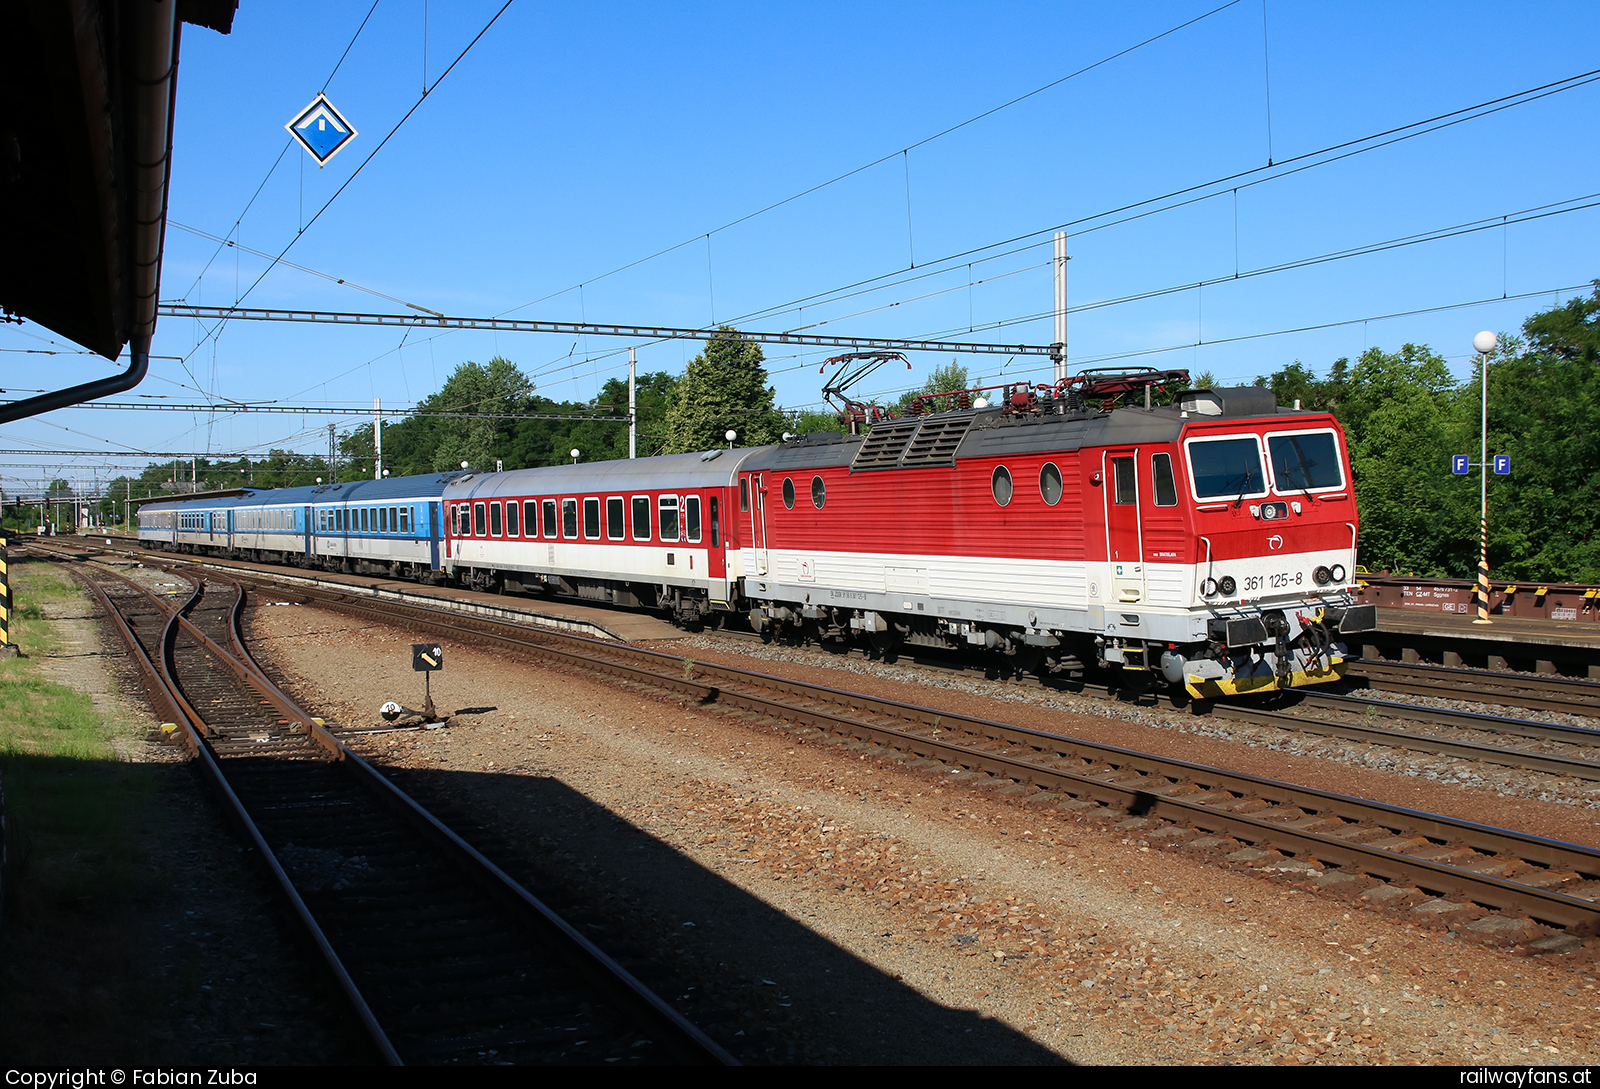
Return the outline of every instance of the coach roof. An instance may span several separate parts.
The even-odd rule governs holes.
[[[769,450],[769,446],[577,464],[543,467],[464,476],[445,488],[444,499],[454,501],[512,496],[613,493],[707,489],[731,486],[742,463],[753,455]]]

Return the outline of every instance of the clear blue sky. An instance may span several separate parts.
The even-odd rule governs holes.
[[[1050,310],[1049,228],[1071,221],[1071,306],[1194,283],[1581,198],[1600,192],[1599,82],[1286,176],[1265,166],[1599,68],[1593,3],[1313,5],[1246,0],[931,142],[917,142],[1211,11],[1220,1],[1124,5],[1048,4],[552,5],[516,0],[289,251],[285,260],[444,313],[686,326],[733,321],[764,331],[814,325],[841,335],[955,337],[1041,344],[1053,339],[1050,318],[981,329]],[[187,231],[189,227],[276,255],[347,180],[500,7],[500,1],[381,0],[327,90],[360,134],[323,169],[289,142],[283,125],[323,87],[371,4],[244,1],[229,37],[191,26],[184,33],[162,298],[226,306],[257,281],[269,262]],[[1600,274],[1600,207],[1441,240],[1074,314],[1069,354],[1083,365],[1158,347],[1180,349],[1126,360],[1246,382],[1296,359],[1318,371],[1367,347],[1427,342],[1464,374],[1476,330],[1510,331],[1556,297],[1499,298],[1584,284]],[[625,373],[625,341],[553,336],[413,333],[233,322],[211,337],[193,320],[165,318],[151,375],[137,393],[191,404],[215,398],[352,406],[409,404],[435,390],[459,362],[508,356],[555,399],[591,399],[605,378]],[[71,410],[5,427],[0,447],[171,451],[324,450],[327,418]],[[0,327],[9,391],[60,386],[110,373],[98,356],[15,354],[70,345],[32,324]],[[252,305],[392,312],[398,304],[279,264],[247,296]],[[767,350],[781,405],[815,404],[822,351]],[[1250,170],[1206,200],[1123,224],[1085,217]],[[1048,376],[1048,363],[966,356],[975,377]],[[641,370],[680,370],[695,344],[639,344]],[[0,486],[59,472],[87,483],[96,472],[45,456],[38,470],[0,467]],[[917,384],[947,356],[921,355],[868,394]],[[723,225],[887,155],[888,161],[725,230]],[[882,275],[878,290],[789,310],[784,304]],[[1372,321],[1359,319],[1486,299],[1488,305]],[[1236,341],[1257,334],[1350,321],[1337,327]],[[684,242],[669,253],[611,276],[618,267]]]

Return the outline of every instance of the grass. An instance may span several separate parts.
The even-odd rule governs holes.
[[[145,999],[144,947],[134,909],[147,882],[138,837],[155,790],[155,766],[120,761],[113,743],[138,728],[132,722],[111,722],[95,708],[89,695],[49,679],[44,664],[63,642],[57,624],[45,618],[50,612],[83,615],[83,591],[43,562],[12,565],[13,600],[19,604],[10,636],[27,657],[0,661],[0,773],[6,816],[4,903],[0,932],[0,1054],[46,1062],[86,1054],[130,1017],[128,1002]]]

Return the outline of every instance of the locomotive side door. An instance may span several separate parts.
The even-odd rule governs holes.
[[[1103,454],[1102,489],[1106,521],[1108,577],[1114,603],[1132,603],[1142,601],[1145,595],[1145,586],[1137,463],[1137,449],[1122,451],[1107,451]]]
[[[750,514],[751,541],[754,551],[755,573],[764,576],[768,571],[768,555],[766,535],[766,517],[764,473],[752,473],[749,478],[751,507]]]

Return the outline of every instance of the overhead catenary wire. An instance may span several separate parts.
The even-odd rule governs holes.
[[[515,0],[506,1],[437,78],[423,92],[405,113],[328,199],[292,237],[248,288],[237,295],[236,304],[247,298],[293,247],[378,155],[398,131],[476,45]],[[206,332],[201,344],[218,334],[228,319],[224,318]],[[198,349],[198,345],[189,354]]]
[[[1276,164],[1277,172],[1266,176],[1251,178],[1252,174],[1263,174],[1262,167],[1229,175],[1100,212],[1071,221],[923,263],[923,270],[958,260],[983,261],[992,258],[982,256],[985,251],[1070,228],[1080,235],[1172,210],[1228,192],[1236,193],[1239,188],[1261,184],[1431,132],[1452,125],[1588,84],[1600,78],[1600,68],[1448,112],[1303,154]],[[866,279],[731,318],[724,318],[724,323],[738,325],[749,321],[823,304],[847,293],[854,295],[890,288],[903,281],[904,269]],[[921,272],[916,276],[936,276],[953,270],[935,267],[932,271]],[[386,352],[343,373],[352,373],[390,353]],[[1200,191],[1233,182],[1229,189],[1206,193]],[[1161,203],[1186,194],[1188,199],[1166,204]],[[1135,213],[1115,219],[1107,219],[1123,212]],[[1019,252],[1033,247],[1022,246],[1009,252]],[[503,312],[507,315],[532,303]],[[1331,158],[1318,159],[1335,152],[1342,153]]]

